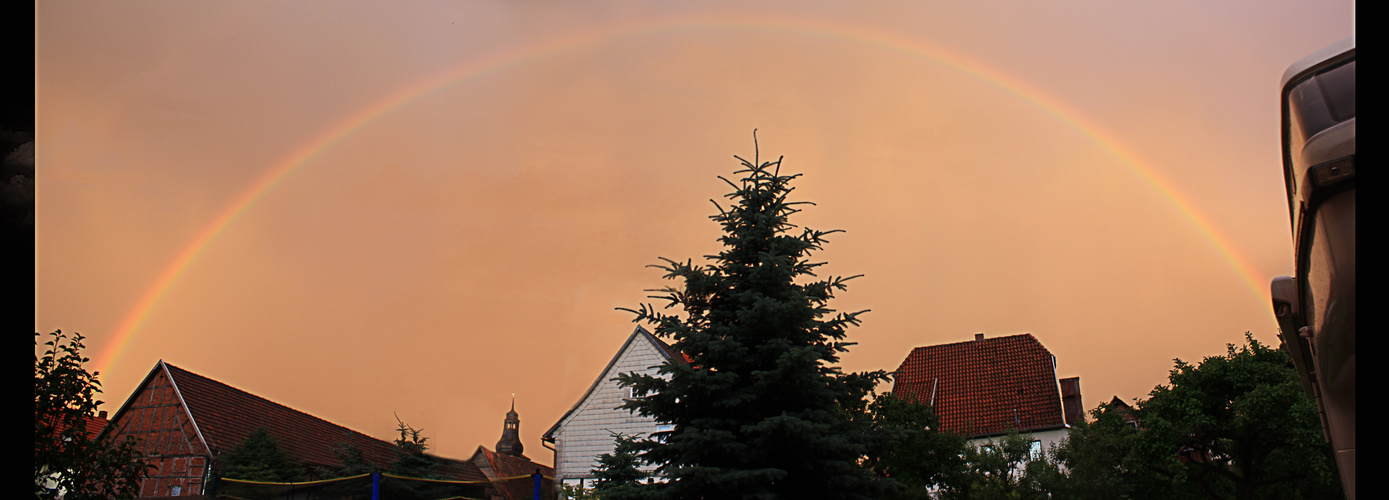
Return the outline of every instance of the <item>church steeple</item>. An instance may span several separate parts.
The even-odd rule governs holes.
[[[519,437],[519,416],[514,408],[514,394],[511,409],[506,415],[502,436],[495,447],[498,453],[516,456],[522,456],[523,446]]]

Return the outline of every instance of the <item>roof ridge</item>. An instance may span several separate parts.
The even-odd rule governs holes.
[[[322,421],[366,436],[393,445],[391,442],[354,430],[332,421],[289,406],[239,388],[213,378],[190,371],[165,362],[165,366],[179,370],[186,374],[201,378],[209,382],[215,383],[243,394],[250,397],[264,401],[302,415]]]
[[[1036,337],[1030,332],[1019,333],[1019,334],[991,337],[986,337],[982,339],[973,339],[948,343],[914,347],[913,350],[937,348],[962,345],[972,345],[981,342],[990,343],[994,343],[1005,340],[1022,340],[1021,337],[1028,337],[1036,342]]]
[[[1064,426],[1064,416],[1053,356],[1030,331],[1018,334],[913,348],[894,373],[893,393],[934,405],[942,427],[972,435],[985,435],[1013,427],[1036,429]]]

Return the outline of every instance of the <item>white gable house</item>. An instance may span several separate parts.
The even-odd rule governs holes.
[[[576,404],[542,436],[542,443],[554,450],[555,477],[556,483],[591,486],[598,456],[614,450],[614,433],[648,436],[657,431],[670,429],[650,418],[619,408],[631,394],[631,388],[620,387],[616,379],[620,373],[634,372],[656,375],[658,366],[677,356],[671,348],[639,325]]]

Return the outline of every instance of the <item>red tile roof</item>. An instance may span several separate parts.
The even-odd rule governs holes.
[[[915,348],[902,363],[894,375],[893,395],[932,405],[940,418],[942,428],[969,437],[1002,434],[1013,428],[1026,432],[1063,427],[1065,423],[1054,365],[1054,357],[1030,334],[1017,335]]]
[[[478,452],[482,453],[498,478],[502,478],[527,475],[531,475],[538,470],[545,476],[554,476],[554,471],[552,467],[536,463],[524,456],[519,457],[496,452],[479,445]]]
[[[87,434],[90,439],[94,439],[99,435],[102,430],[108,423],[108,419],[98,416],[96,417],[88,417],[85,422]]]
[[[85,429],[88,439],[95,441],[98,437],[103,428],[107,425],[108,420],[99,416],[89,416],[84,419]],[[50,415],[45,423],[53,428],[50,434],[45,434],[55,439],[62,435],[60,434],[68,428],[57,415]],[[41,439],[38,435],[39,429],[36,425],[36,440]],[[39,418],[36,409],[36,419]]]
[[[258,426],[265,425],[287,455],[309,466],[336,466],[342,464],[331,451],[344,441],[360,449],[364,460],[383,468],[395,460],[395,445],[274,402],[161,361],[175,384],[197,428],[214,452],[228,453]],[[441,458],[437,472],[452,480],[486,480],[485,476],[474,466],[465,461]]]
[[[87,435],[89,439],[96,439],[108,422],[108,420],[99,416],[87,416],[84,421]],[[68,428],[56,415],[50,415],[47,421],[54,429],[54,435],[59,434]]]
[[[539,470],[542,476],[541,482],[542,496],[548,498],[553,496],[554,469],[534,462],[525,456],[514,456],[493,451],[483,446],[479,446],[471,459],[491,478],[493,486],[505,500],[518,500],[529,499],[533,496],[535,483],[532,475]]]

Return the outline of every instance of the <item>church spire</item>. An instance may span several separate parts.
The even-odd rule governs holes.
[[[511,409],[506,415],[502,436],[495,447],[498,453],[516,456],[522,456],[523,446],[519,437],[519,416],[515,410],[514,405],[514,393],[513,396]]]

